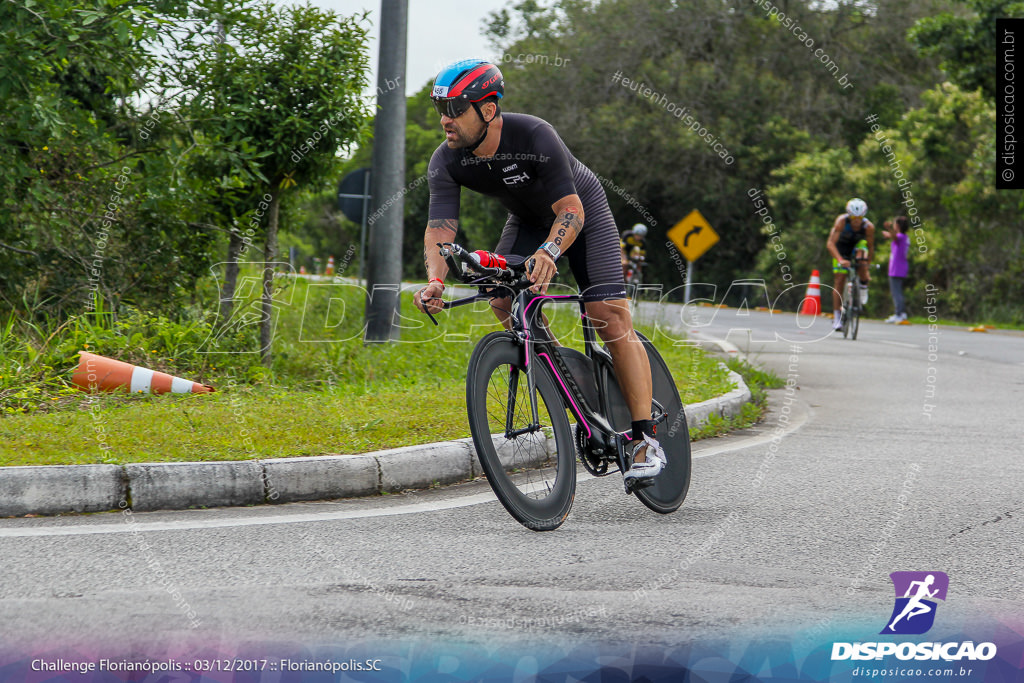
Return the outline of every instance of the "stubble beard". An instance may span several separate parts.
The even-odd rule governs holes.
[[[454,126],[452,130],[455,136],[454,139],[446,139],[446,143],[450,149],[461,149],[470,146],[475,139],[482,133],[482,131],[478,131],[475,136],[469,136],[464,128],[460,126]]]

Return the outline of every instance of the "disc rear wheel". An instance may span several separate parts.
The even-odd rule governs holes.
[[[691,477],[691,453],[689,431],[683,405],[673,378],[666,364],[651,342],[638,333],[647,351],[652,373],[653,396],[665,410],[666,418],[658,427],[656,437],[665,452],[667,464],[664,470],[654,478],[654,484],[636,491],[637,498],[650,509],[661,514],[668,514],[678,509],[687,495]]]
[[[663,471],[654,477],[651,484],[634,492],[639,500],[650,509],[661,514],[668,514],[678,509],[687,495],[691,476],[691,456],[689,430],[683,405],[673,378],[664,360],[650,341],[637,331],[647,353],[652,373],[653,397],[664,409],[666,418],[657,427],[656,437],[665,452],[667,464]],[[615,429],[621,433],[631,428],[631,415],[615,375],[610,360],[601,360],[600,372],[604,375],[604,384],[607,388],[606,412]]]

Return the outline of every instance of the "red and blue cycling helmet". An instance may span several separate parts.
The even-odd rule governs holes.
[[[431,93],[432,102],[439,115],[456,118],[464,113],[472,106],[484,121],[478,103],[490,97],[502,98],[504,90],[503,76],[497,66],[484,60],[476,59],[469,59],[456,62],[442,69],[435,78]]]

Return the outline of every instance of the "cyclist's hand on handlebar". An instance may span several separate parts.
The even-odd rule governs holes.
[[[419,290],[414,296],[414,303],[420,311],[435,314],[443,310],[443,304],[442,295],[445,285],[435,280],[430,282],[424,287]]]
[[[558,272],[557,267],[547,252],[539,249],[531,258],[532,266],[529,270],[529,278],[531,282],[536,283],[530,289],[534,292],[545,294],[549,283]]]
[[[839,265],[845,268],[849,268],[851,266],[851,262],[847,259],[839,259]]]

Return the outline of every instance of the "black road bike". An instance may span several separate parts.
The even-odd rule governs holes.
[[[476,294],[442,303],[445,309],[496,298],[510,298],[510,330],[487,334],[476,344],[467,373],[467,407],[473,441],[482,467],[493,490],[507,511],[524,526],[537,531],[554,530],[562,524],[571,510],[576,488],[576,458],[594,477],[628,471],[631,416],[615,375],[611,354],[600,345],[580,295],[532,294],[525,264],[509,264],[504,267],[483,267],[478,256],[453,243],[437,244],[455,280],[479,288]],[[688,493],[691,471],[689,432],[682,403],[667,365],[650,341],[638,333],[651,362],[653,385],[652,418],[658,422],[657,437],[665,452],[668,465],[655,478],[632,481],[625,488],[653,511],[666,515],[678,509]],[[578,304],[586,353],[558,345],[544,321],[541,309],[551,302]]]

